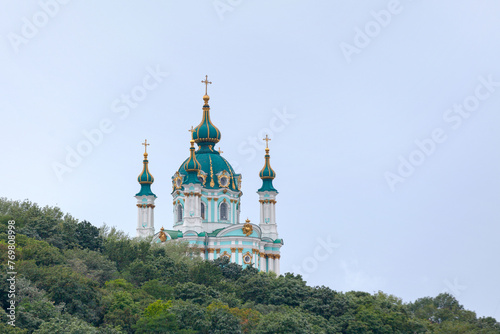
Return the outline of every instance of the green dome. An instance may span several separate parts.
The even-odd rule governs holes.
[[[156,197],[156,196],[151,190],[151,185],[154,181],[154,178],[149,171],[148,166],[148,159],[147,161],[148,154],[144,152],[143,169],[141,173],[138,177],[138,181],[141,185],[141,189],[139,193],[136,194],[136,196],[152,196]]]
[[[204,188],[216,189],[217,188],[226,188],[235,191],[240,191],[241,174],[235,174],[234,170],[227,160],[222,157],[219,152],[213,150],[213,145],[200,145],[199,149],[195,153],[195,157],[201,167],[198,173],[199,178]],[[178,171],[181,175],[185,176],[189,174],[186,168],[187,164],[191,158],[187,158]],[[188,183],[185,180],[184,183]]]
[[[270,161],[269,148],[266,148],[265,160],[265,164],[259,174],[260,178],[264,181],[262,186],[258,191],[277,191],[273,186],[272,181],[276,176],[275,172],[272,168],[270,164]]]
[[[205,95],[203,98],[205,102],[203,108],[203,115],[201,123],[193,130],[192,135],[192,139],[197,143],[212,143],[214,144],[220,141],[221,137],[221,134],[218,128],[214,125],[212,123],[210,119],[210,108],[208,104],[209,96]]]

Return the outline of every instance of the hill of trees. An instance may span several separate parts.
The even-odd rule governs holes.
[[[296,333],[362,333],[366,334],[411,333],[500,333],[500,323],[491,317],[478,318],[474,312],[467,310],[450,294],[421,298],[412,303],[404,303],[397,297],[380,292],[373,294],[362,292],[338,292],[326,287],[309,287],[300,276],[289,273],[279,276],[263,273],[221,260],[203,261],[184,243],[171,243],[160,246],[127,237],[124,233],[105,226],[98,228],[85,221],[79,221],[56,207],[41,207],[28,201],[12,201],[0,198],[0,319],[0,333],[110,333]],[[8,325],[9,285],[7,272],[9,224],[10,220],[15,220],[16,244],[16,327]]]

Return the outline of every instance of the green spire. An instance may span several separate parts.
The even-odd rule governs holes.
[[[154,181],[154,178],[149,171],[148,166],[148,157],[147,148],[150,144],[147,143],[146,139],[145,142],[141,145],[145,145],[145,150],[143,164],[143,169],[141,173],[138,177],[138,181],[141,185],[141,189],[139,193],[136,194],[136,196],[152,196],[156,197],[156,196],[151,190],[151,185]]]
[[[189,142],[191,143],[190,152],[190,156],[184,165],[184,169],[186,170],[188,175],[187,176],[186,180],[184,182],[185,184],[192,183],[201,183],[198,178],[198,173],[201,168],[201,165],[196,158],[194,144],[194,139]]]
[[[259,174],[260,178],[263,180],[263,184],[261,188],[258,190],[259,192],[264,191],[277,191],[273,186],[272,182],[276,175],[275,171],[272,168],[270,164],[270,160],[269,149],[270,148],[266,147],[265,152],[266,150],[265,159],[265,164]],[[267,142],[269,139],[266,134],[266,146],[267,146]]]
[[[203,97],[204,102],[203,109],[203,115],[202,120],[192,133],[192,139],[198,144],[202,143],[207,144],[209,143],[213,145],[218,142],[219,142],[221,138],[221,134],[219,130],[216,126],[212,124],[210,117],[210,107],[208,103],[210,98],[207,94],[207,86],[211,83],[206,75],[206,79],[201,83],[205,83],[206,87],[206,91]]]

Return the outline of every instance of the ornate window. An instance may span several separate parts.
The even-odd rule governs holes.
[[[204,202],[201,202],[201,218],[204,219],[205,219],[205,212],[206,210]]]
[[[226,202],[222,202],[219,209],[220,211],[220,220],[229,220],[229,206]]]
[[[248,252],[243,255],[243,262],[246,264],[251,264],[252,262],[252,254],[251,256],[250,252]]]
[[[230,260],[231,258],[231,254],[230,254],[226,251],[224,251],[223,254],[220,255],[220,257],[225,257]]]
[[[178,204],[177,207],[177,222],[181,222],[183,218],[183,208],[181,204]]]

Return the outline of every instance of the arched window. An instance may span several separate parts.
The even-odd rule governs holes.
[[[202,201],[201,203],[201,218],[204,219],[205,219],[205,205]]]
[[[178,204],[177,209],[177,222],[181,222],[183,218],[183,209],[181,204]]]
[[[220,206],[220,220],[229,220],[229,207],[227,203],[223,202]]]

